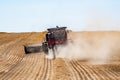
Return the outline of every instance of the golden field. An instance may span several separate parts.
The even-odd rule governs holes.
[[[39,53],[28,54],[26,55],[24,51],[24,47],[23,47],[25,44],[38,43],[43,41],[45,32],[41,32],[37,33],[36,32],[26,33],[0,33],[0,80],[120,80],[120,32],[118,31],[102,31],[96,32],[98,31],[94,31],[92,32],[69,32],[68,34],[68,38],[72,40],[70,41],[76,45],[71,47],[70,47],[72,51],[71,52],[67,52],[63,51],[66,55],[55,59],[54,60],[46,59],[44,54],[43,52]],[[105,63],[95,64],[90,63],[94,62],[98,59],[97,58],[102,59],[104,59]]]

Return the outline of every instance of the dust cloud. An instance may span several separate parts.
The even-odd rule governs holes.
[[[49,59],[54,59],[54,54],[52,50],[52,49],[47,50],[50,51],[48,53],[45,57]]]
[[[94,64],[95,63],[99,64],[108,62],[112,57],[113,60],[114,55],[118,55],[120,50],[120,42],[119,44],[120,38],[120,33],[118,32],[80,32],[76,33],[73,33],[69,34],[70,38],[70,40],[68,40],[68,44],[67,45],[59,46],[57,49],[57,57],[62,58],[68,59],[71,60],[83,60],[81,61],[85,60],[89,62]]]

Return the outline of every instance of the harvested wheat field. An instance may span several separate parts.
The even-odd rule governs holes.
[[[69,35],[70,42],[71,43],[66,46],[57,48],[59,52],[56,59],[52,60],[45,58],[45,54],[41,52],[42,53],[25,54],[24,51],[23,45],[31,43],[37,43],[42,42],[44,35],[45,32],[35,33],[36,32],[28,33],[0,33],[0,80],[120,80],[120,32],[110,31],[106,31],[101,32],[69,32],[68,37]]]

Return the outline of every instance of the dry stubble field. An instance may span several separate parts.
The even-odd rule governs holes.
[[[120,80],[120,63],[118,55],[117,54],[117,58],[112,58],[111,62],[110,62],[106,64],[95,64],[93,65],[86,62],[88,61],[84,60],[80,60],[74,59],[70,61],[67,59],[58,58],[54,60],[52,60],[46,59],[44,54],[42,53],[37,53],[26,55],[24,52],[23,45],[30,43],[35,43],[39,42],[43,40],[44,33],[38,33],[32,32],[34,33],[0,33],[0,80]],[[85,39],[89,38],[91,40],[87,40],[92,44],[94,40],[92,40],[94,35],[95,36],[96,36],[98,40],[99,40],[97,36],[99,35],[99,38],[104,35],[108,33],[114,37],[119,37],[120,39],[120,32],[91,32],[93,33],[85,32],[78,32],[74,33],[71,33],[71,35],[73,39],[75,36],[76,35],[77,37],[82,36],[79,38],[83,38]],[[115,46],[120,48],[119,44]],[[68,55],[70,54],[68,53],[67,53]],[[118,38],[117,39],[120,41]],[[119,51],[118,52],[119,54]]]

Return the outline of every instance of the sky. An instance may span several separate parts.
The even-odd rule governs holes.
[[[37,32],[46,30],[48,28],[58,26],[67,26],[69,30],[70,29],[75,31],[88,30],[120,30],[120,0],[0,0],[0,32],[20,32],[37,31]]]

